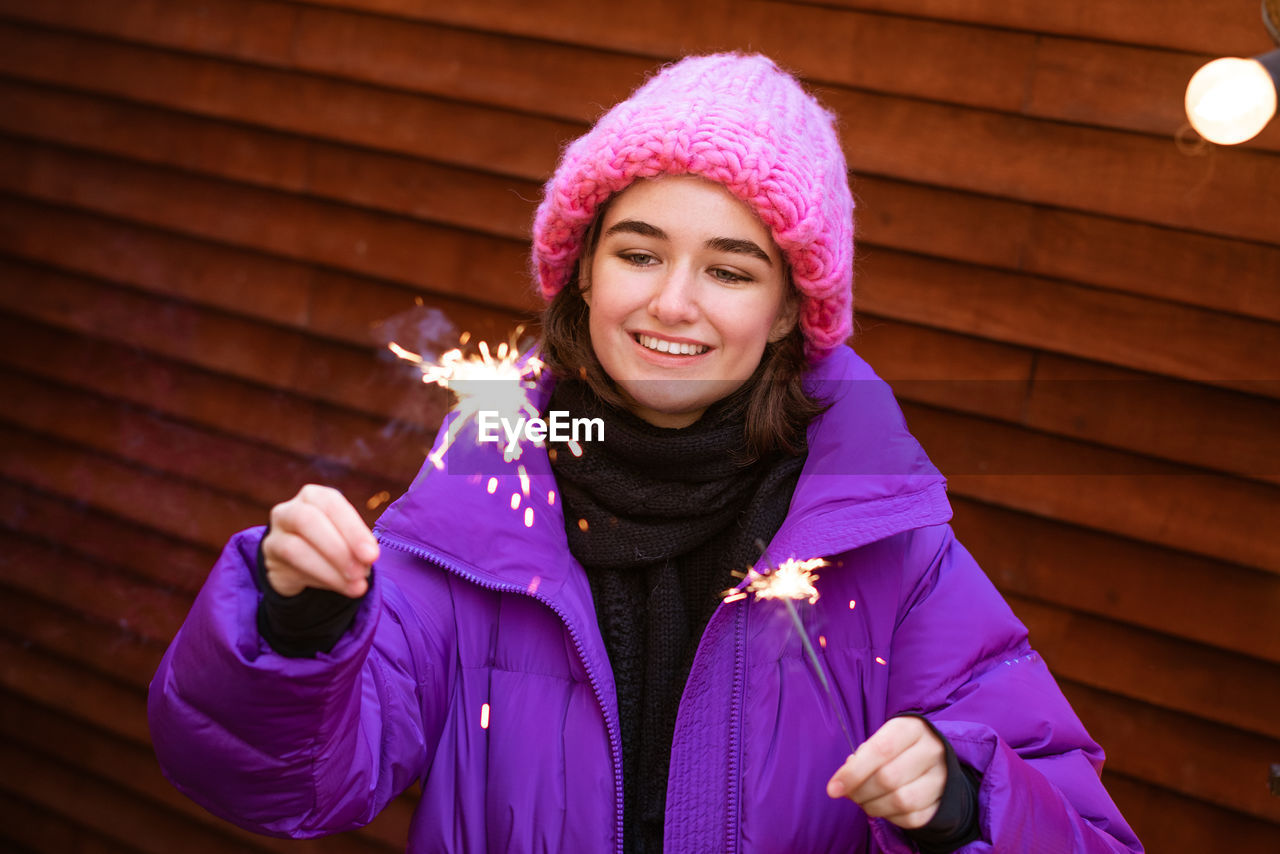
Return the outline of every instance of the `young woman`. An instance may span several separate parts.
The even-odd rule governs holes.
[[[411,829],[410,852],[1140,851],[1096,776],[1102,759],[1008,608],[951,532],[944,482],[907,430],[890,392],[844,342],[852,330],[852,199],[832,117],[792,79],[762,56],[691,57],[662,71],[567,149],[534,221],[534,270],[548,302],[541,354],[551,369],[532,397],[541,412],[602,419],[604,436],[575,453],[565,443],[527,444],[516,462],[464,435],[443,471],[430,464],[378,522],[376,538],[337,492],[312,486],[272,510],[271,525],[233,538],[164,659],[149,696],[155,749],[170,780],[213,812],[261,833],[305,837],[359,827],[416,780],[423,792]],[[774,601],[720,598],[746,568],[824,556],[819,599],[799,609],[815,638],[835,697],[826,693],[783,606]],[[512,493],[538,503],[527,524],[505,504]]]

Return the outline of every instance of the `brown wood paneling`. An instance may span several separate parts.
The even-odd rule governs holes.
[[[538,179],[553,165],[561,143],[576,134],[581,125],[532,115],[513,115],[506,111],[296,73],[262,68],[0,22],[0,72],[6,76],[183,109],[189,112],[434,159],[460,158],[474,168]]]
[[[0,790],[0,842],[10,854],[60,854],[65,851],[80,854],[135,854],[136,848],[112,841],[74,823],[65,816],[46,809],[19,794]]]
[[[1280,739],[1280,721],[1273,711],[1280,703],[1280,664],[1265,662],[1091,616],[1009,594],[1009,604],[1029,629],[1032,642],[1058,677],[1217,723]]]
[[[1102,776],[1109,792],[1149,852],[1268,851],[1280,840],[1280,833],[1275,824],[1232,810],[1227,810],[1127,776],[1111,772],[1107,768]]]
[[[1059,605],[1280,664],[1280,635],[1273,631],[1275,614],[1280,611],[1280,576],[1114,535],[1110,535],[956,496],[954,526],[959,536],[1002,591]]]
[[[443,401],[427,406],[428,389],[422,388],[424,425],[400,419],[392,421],[309,400],[137,352],[125,346],[66,334],[52,327],[0,314],[0,362],[41,378],[135,404],[152,412],[333,464],[338,464],[385,478],[402,479],[422,463],[422,446],[431,444]]]
[[[1210,723],[1062,680],[1063,691],[1094,738],[1107,747],[1108,761],[1119,773],[1154,781],[1183,794],[1275,823],[1280,821],[1280,802],[1267,791],[1267,765],[1280,749],[1280,742],[1214,723]]]
[[[6,551],[0,561],[0,584],[49,601],[65,601],[72,609],[104,623],[115,623],[119,629],[151,641],[162,642],[172,638],[190,606],[189,596],[160,588],[152,584],[122,575],[109,566],[97,565],[64,553],[59,548],[27,539],[0,529],[0,540]],[[32,567],[40,567],[42,571],[32,572]]]
[[[903,407],[912,430],[948,479],[952,493],[1040,515],[1280,573],[1280,546],[1254,534],[1268,528],[1280,503],[1280,487],[1210,474],[1028,431],[1017,427],[909,404]]]
[[[22,293],[0,289],[0,306],[14,314],[58,326],[67,332],[83,334],[145,349],[210,370],[361,411],[422,422],[423,391],[413,372],[378,350],[333,344],[296,332],[152,297],[133,291],[0,259],[0,275],[26,283]]]
[[[854,186],[859,199],[857,238],[861,252],[874,254],[877,246],[1075,282],[1275,321],[1280,320],[1280,290],[1273,286],[1280,277],[1280,247],[1128,221],[895,180],[855,175]]]
[[[364,211],[345,206],[163,170],[0,138],[0,158],[9,165],[0,172],[0,189],[14,191],[46,202],[83,207],[95,212],[155,225],[180,223],[186,234],[331,266],[515,310],[532,308],[534,296],[527,286],[527,256],[521,244],[460,230],[439,228],[403,218]],[[474,265],[474,257],[489,257],[491,265]]]
[[[924,17],[1110,41],[1170,47],[1194,51],[1210,50],[1226,54],[1247,55],[1266,49],[1266,35],[1251,4],[1227,0],[1168,0],[1154,7],[1148,0],[1113,0],[1105,4],[1065,4],[1048,0],[1028,0],[1008,4],[974,3],[967,0],[784,0],[784,2],[812,2],[819,5]]]
[[[12,135],[38,139],[256,185],[315,196],[517,239],[526,239],[539,189],[538,183],[349,146],[195,116],[164,109],[22,83],[0,82],[0,128]]]
[[[1251,393],[1275,388],[1268,382],[1280,376],[1280,358],[1274,346],[1276,324],[1146,298],[1102,291],[1065,282],[944,262],[883,250],[863,260],[856,300],[863,310],[881,316],[973,334],[989,339],[1090,359],[1157,374],[1230,387],[1238,386]]]
[[[76,497],[60,498],[16,481],[0,479],[0,523],[10,530],[40,541],[72,559],[81,558],[164,585],[168,590],[181,591],[191,598],[200,589],[223,542],[209,545],[188,542],[166,536],[142,523],[131,523],[101,510],[88,507]],[[74,538],[64,537],[68,529],[77,532]]]
[[[267,509],[262,505],[164,477],[141,467],[132,466],[0,424],[0,438],[8,452],[0,458],[0,475],[39,490],[78,499],[91,506],[151,527],[168,535],[210,547],[219,546],[231,532],[262,523]]]

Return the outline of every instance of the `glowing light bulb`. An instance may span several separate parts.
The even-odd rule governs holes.
[[[1277,104],[1277,86],[1266,67],[1259,60],[1228,57],[1210,62],[1197,71],[1188,84],[1185,99],[1185,110],[1192,125],[1203,138],[1222,145],[1238,144],[1256,136],[1275,115]]]

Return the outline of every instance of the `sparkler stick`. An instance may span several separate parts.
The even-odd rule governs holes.
[[[802,561],[790,558],[766,574],[758,573],[753,569],[747,574],[748,582],[743,588],[726,591],[724,602],[738,601],[753,593],[756,599],[774,599],[781,600],[799,636],[809,662],[816,675],[827,698],[830,709],[840,727],[852,754],[858,747],[846,725],[834,692],[795,606],[796,599],[807,599],[812,605],[820,596],[813,583],[818,577],[813,570],[828,564],[821,557]],[[761,540],[756,541],[767,563],[772,563],[768,559],[767,548]]]

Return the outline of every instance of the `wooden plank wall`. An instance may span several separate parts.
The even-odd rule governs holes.
[[[1182,86],[1205,58],[1269,49],[1254,3],[1234,0],[978,3],[955,0],[716,0],[685,2],[342,0],[114,0],[0,0],[0,591],[6,604],[0,642],[0,847],[19,852],[390,852],[404,849],[411,794],[364,832],[301,844],[252,837],[201,812],[162,781],[150,753],[143,708],[148,679],[223,540],[310,479],[334,484],[375,515],[414,473],[444,406],[380,351],[388,335],[426,334],[442,313],[459,328],[496,339],[535,306],[525,278],[528,221],[559,148],[661,62],[693,50],[759,48],[803,75],[839,115],[859,202],[858,347],[900,391],[910,423],[950,478],[958,531],[1015,607],[1109,758],[1104,780],[1152,852],[1271,851],[1280,837],[1280,800],[1267,793],[1267,764],[1280,761],[1280,468],[1275,461],[1280,390],[1280,123],[1236,150],[1199,144],[1183,127]]]

